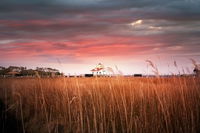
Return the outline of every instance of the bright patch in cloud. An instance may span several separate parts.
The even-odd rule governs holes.
[[[161,27],[150,26],[149,29],[156,30],[161,30],[163,28]]]
[[[136,21],[131,23],[132,26],[134,26],[142,24],[143,20],[138,20]]]

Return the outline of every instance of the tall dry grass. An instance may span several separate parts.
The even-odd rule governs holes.
[[[0,97],[7,106],[7,111],[15,113],[17,118],[21,120],[23,131],[29,133],[111,133],[195,133],[200,132],[200,79],[192,77],[150,78],[142,78],[114,77],[110,78],[102,77],[96,78],[21,78],[17,79],[13,78],[5,79],[0,79]]]

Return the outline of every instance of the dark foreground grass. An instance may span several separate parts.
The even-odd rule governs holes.
[[[5,104],[0,100],[0,132],[3,133],[22,133],[23,131],[21,127],[22,127],[21,123],[22,125],[21,121],[16,118],[15,114],[11,113],[12,112],[7,111],[7,108]]]

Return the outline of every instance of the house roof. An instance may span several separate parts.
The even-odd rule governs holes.
[[[99,71],[104,69],[104,65],[100,63],[95,67],[95,68],[90,71],[94,72]]]
[[[103,70],[105,68],[95,68],[91,70],[93,72]]]

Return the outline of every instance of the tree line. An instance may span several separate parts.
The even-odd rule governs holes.
[[[61,76],[64,74],[62,73],[58,70],[53,68],[45,67],[36,67],[36,69],[27,69],[26,67],[12,66],[6,67],[8,68],[0,66],[0,76],[5,76],[3,77],[8,76],[8,77],[11,76],[35,76],[48,77]]]

